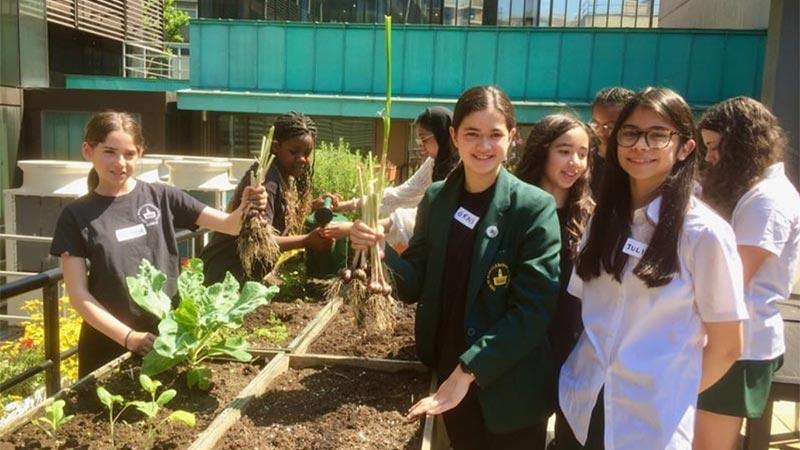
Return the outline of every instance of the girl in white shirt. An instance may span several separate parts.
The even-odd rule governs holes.
[[[583,334],[562,368],[559,383],[560,406],[573,434],[558,442],[558,448],[576,448],[624,450],[691,449],[697,394],[720,379],[741,353],[741,320],[747,317],[742,296],[741,264],[736,252],[734,236],[728,224],[690,194],[696,161],[693,118],[689,106],[678,94],[668,89],[646,88],[635,95],[623,109],[609,139],[606,178],[568,289],[582,301]]]
[[[797,265],[800,246],[800,196],[785,174],[783,162],[787,139],[775,116],[762,104],[752,98],[736,97],[712,106],[703,116],[698,126],[702,139],[707,166],[701,171],[704,199],[732,224],[744,270],[744,294],[750,319],[744,322],[744,350],[739,359],[723,378],[699,397],[695,449],[732,449],[736,447],[743,417],[757,418],[762,415],[767,402],[774,372],[781,366],[785,349],[783,323],[776,301],[788,298]]]

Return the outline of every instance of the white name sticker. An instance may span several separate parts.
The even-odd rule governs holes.
[[[118,242],[122,242],[130,240],[146,235],[147,231],[144,224],[140,224],[133,226],[119,229],[115,231],[116,237]]]
[[[623,252],[634,257],[641,258],[644,254],[648,247],[648,245],[635,240],[631,238],[628,238],[625,243],[623,247]]]
[[[475,225],[476,225],[480,218],[469,211],[462,207],[459,207],[454,216],[456,220],[470,229],[474,229]]]

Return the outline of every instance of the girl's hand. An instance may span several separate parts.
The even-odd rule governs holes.
[[[127,349],[137,354],[144,355],[150,351],[156,338],[156,336],[151,333],[147,332],[132,331],[127,338]]]
[[[459,364],[456,368],[440,387],[434,395],[423,398],[410,408],[405,419],[410,420],[422,415],[436,415],[450,410],[457,406],[467,394],[470,385],[475,379],[474,375],[464,372]]]
[[[242,210],[243,214],[255,214],[266,209],[267,205],[267,195],[266,190],[262,184],[258,186],[246,186],[243,192],[240,208],[244,208]]]
[[[318,252],[329,252],[333,248],[334,242],[332,239],[323,236],[322,229],[320,228],[316,228],[307,234],[305,239],[304,246],[312,249]]]
[[[341,197],[339,194],[326,192],[316,199],[312,200],[312,209],[316,210],[317,209],[323,206],[324,202],[326,198],[331,198],[332,201],[331,206],[333,211],[336,211],[340,201],[341,201]]]
[[[356,220],[353,224],[350,230],[350,239],[352,247],[357,250],[363,250],[373,246],[384,241],[385,237],[383,233],[382,227],[379,226],[379,230],[373,230],[360,220]]]
[[[320,230],[320,234],[324,237],[330,239],[341,239],[349,236],[353,223],[351,222],[338,222],[334,223],[330,223]]]

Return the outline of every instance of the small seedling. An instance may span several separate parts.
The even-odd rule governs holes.
[[[257,336],[267,340],[274,345],[278,345],[288,339],[289,335],[289,331],[285,324],[278,317],[273,314],[267,319],[265,326],[255,329],[253,333]]]
[[[148,376],[143,374],[138,378],[143,389],[151,395],[151,401],[147,402],[141,401],[132,401],[127,404],[133,406],[145,416],[146,439],[144,448],[151,449],[154,443],[155,439],[156,430],[158,426],[167,421],[174,422],[179,422],[191,427],[195,426],[195,418],[194,414],[181,410],[174,411],[164,419],[157,422],[156,419],[161,408],[176,396],[176,391],[173,389],[166,390],[156,397],[156,393],[158,389],[163,384],[159,381],[153,380]]]
[[[59,442],[57,438],[58,432],[63,426],[74,418],[74,415],[65,416],[64,413],[65,400],[57,400],[49,406],[45,407],[45,415],[33,420],[32,423],[38,427],[53,440],[53,448],[58,448]]]
[[[130,404],[125,404],[125,399],[120,395],[116,395],[112,394],[102,386],[98,386],[96,392],[98,398],[108,411],[109,415],[110,436],[112,449],[116,448],[115,441],[114,425],[121,415]],[[114,415],[114,404],[124,405],[121,410]]]

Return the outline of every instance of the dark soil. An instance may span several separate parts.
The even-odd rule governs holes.
[[[270,390],[252,404],[244,417],[228,431],[221,447],[226,450],[276,449],[287,450],[334,450],[419,449],[422,441],[423,420],[406,421],[404,417],[406,411],[413,403],[427,394],[431,375],[408,371],[396,373],[388,373],[354,368],[338,367],[318,369],[290,370],[277,379]]]
[[[414,342],[414,331],[415,311],[413,305],[408,305],[398,302],[395,317],[395,322],[393,330],[382,334],[368,333],[356,325],[354,315],[350,309],[345,305],[326,327],[324,333],[310,346],[309,353],[406,360],[417,360]]]
[[[274,301],[257,309],[245,317],[243,325],[248,343],[254,348],[284,348],[303,330],[305,326],[313,320],[322,308],[323,304],[316,302],[312,303],[299,299],[291,302],[278,302]],[[273,322],[275,318],[279,319],[286,328],[287,333],[283,339],[277,339],[269,337],[276,328]]]
[[[181,409],[194,413],[196,417],[195,427],[191,428],[179,423],[164,423],[157,426],[155,449],[169,449],[186,448],[210,423],[214,418],[256,375],[265,362],[260,360],[253,364],[233,362],[210,362],[205,365],[213,371],[211,391],[205,392],[186,388],[185,369],[171,370],[152,378],[162,381],[162,387],[157,391],[157,395],[170,388],[177,390],[177,396],[163,407],[157,420],[161,421],[173,411]],[[59,431],[60,449],[103,450],[112,449],[109,432],[108,412],[96,397],[96,384],[90,382],[66,399],[65,414],[75,414],[74,418]],[[138,381],[140,361],[124,363],[122,369],[99,383],[112,393],[121,395],[127,400],[150,400],[149,395],[141,387]],[[128,449],[144,449],[146,436],[142,414],[131,407],[126,410],[115,426],[115,439],[117,448]],[[0,438],[0,450],[43,449],[53,449],[51,439],[35,426],[29,424],[17,430],[14,434]]]

